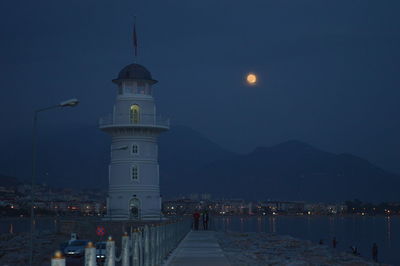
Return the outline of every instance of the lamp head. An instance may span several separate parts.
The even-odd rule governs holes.
[[[79,102],[76,98],[72,98],[74,99],[71,99],[64,101],[59,104],[60,107],[73,107],[79,104]]]

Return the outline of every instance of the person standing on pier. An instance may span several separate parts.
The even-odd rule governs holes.
[[[337,241],[335,236],[332,241],[332,244],[333,248],[336,248],[337,244]]]
[[[194,230],[198,230],[199,228],[199,222],[200,216],[199,212],[196,211],[193,215],[194,223]]]
[[[378,247],[376,243],[374,243],[372,249],[372,257],[375,262],[378,262]]]
[[[209,215],[207,210],[205,210],[202,215],[203,228],[204,230],[208,230]]]
[[[353,256],[354,255],[359,256],[360,254],[358,251],[357,247],[356,246],[352,246],[350,247],[352,251]]]

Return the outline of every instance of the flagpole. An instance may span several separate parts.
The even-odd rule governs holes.
[[[136,14],[134,17],[134,21],[133,38],[134,54],[134,63],[137,63],[138,56],[137,53],[138,47],[137,42],[136,25]]]

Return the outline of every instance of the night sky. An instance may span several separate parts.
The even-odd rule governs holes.
[[[95,126],[99,117],[111,112],[116,90],[111,81],[124,66],[133,62],[132,25],[136,14],[139,49],[139,63],[147,67],[159,82],[155,88],[158,113],[170,117],[173,124],[190,126],[223,147],[236,152],[248,152],[259,146],[267,146],[291,139],[297,139],[331,152],[348,152],[365,158],[388,170],[400,173],[400,102],[400,30],[399,1],[338,0],[334,1],[206,0],[199,1],[183,0],[112,1],[108,0],[30,1],[13,0],[0,2],[0,102],[1,138],[0,145],[30,136],[33,110],[75,97],[82,101],[79,107],[67,110],[56,110],[43,114],[40,121],[40,132],[66,127]],[[258,86],[245,86],[244,79],[247,72],[257,73],[259,80]]]

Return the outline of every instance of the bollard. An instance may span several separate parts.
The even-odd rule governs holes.
[[[122,266],[129,266],[129,259],[130,255],[129,248],[129,237],[127,233],[126,231],[122,237],[122,241],[121,248],[122,246],[121,256]]]
[[[85,266],[96,266],[96,249],[92,242],[89,242],[87,246],[85,248]]]
[[[105,266],[115,266],[115,242],[113,241],[111,236],[110,236],[107,241],[106,244],[106,255]]]
[[[66,264],[65,258],[63,256],[61,252],[62,251],[56,251],[54,255],[51,260],[51,266],[65,266]]]

